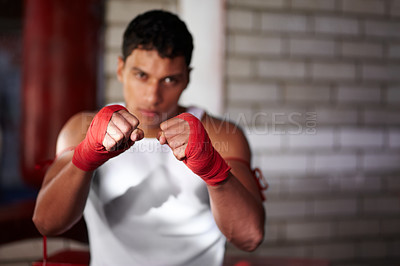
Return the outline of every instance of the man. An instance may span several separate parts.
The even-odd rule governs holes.
[[[117,105],[106,106],[97,113],[80,113],[71,118],[61,130],[57,144],[57,157],[46,175],[38,197],[33,219],[40,232],[44,235],[60,234],[69,228],[84,215],[88,227],[92,265],[220,265],[223,259],[225,238],[239,248],[248,251],[256,249],[263,239],[265,214],[258,188],[249,166],[251,155],[248,144],[242,132],[232,124],[207,115],[199,108],[178,106],[178,100],[189,81],[191,55],[193,47],[192,38],[185,25],[178,17],[170,13],[156,10],[141,14],[131,22],[124,33],[122,55],[118,63],[117,75],[123,86],[125,106]]]

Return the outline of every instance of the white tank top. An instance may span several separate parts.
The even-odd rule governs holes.
[[[157,139],[146,138],[133,145],[130,149],[118,156],[109,160],[95,172],[85,210],[84,215],[88,228],[90,244],[91,262],[93,266],[104,265],[108,266],[113,265],[121,266],[142,265],[150,266],[155,265],[193,265],[210,266],[222,264],[225,248],[225,239],[217,227],[210,209],[208,192],[204,181],[187,168],[185,164],[177,160],[168,145],[160,145]],[[188,111],[200,119],[205,111],[191,106]]]

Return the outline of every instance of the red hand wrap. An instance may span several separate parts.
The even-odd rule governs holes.
[[[86,171],[90,171],[94,170],[100,166],[109,159],[116,156],[126,150],[127,148],[110,152],[106,150],[102,143],[105,136],[108,124],[111,118],[113,113],[123,109],[123,110],[127,110],[126,108],[120,105],[111,105],[103,108],[98,112],[92,121],[89,127],[85,138],[75,149],[72,161],[73,164],[82,170]]]
[[[177,116],[177,117],[188,122],[190,127],[190,134],[187,146],[185,150],[185,155],[186,157],[183,161],[187,166],[190,169],[199,176],[208,184],[214,186],[227,179],[230,168],[218,152],[214,149],[207,133],[199,119],[188,113],[183,113]]]

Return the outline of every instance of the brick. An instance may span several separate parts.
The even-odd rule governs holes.
[[[303,132],[310,134],[315,133],[318,121],[314,121],[317,119],[314,114],[315,113],[307,112],[304,108],[300,107],[288,106],[278,106],[274,107],[273,106],[269,107],[265,107],[259,112],[255,113],[255,117],[257,121],[257,123],[267,130],[263,131],[267,133],[278,134],[299,134]]]
[[[344,237],[355,236],[376,236],[379,234],[380,230],[380,224],[378,220],[353,220],[351,221],[339,221],[338,228],[338,236]]]
[[[315,134],[308,134],[304,131],[300,134],[292,134],[288,135],[288,145],[289,149],[309,149],[311,150],[324,148],[325,149],[332,149],[334,146],[334,134],[333,129],[324,128],[322,129],[318,129]]]
[[[365,24],[365,33],[368,35],[379,37],[392,38],[399,38],[400,36],[400,23],[398,22],[377,21],[366,21]]]
[[[287,240],[293,240],[324,239],[328,238],[332,236],[332,225],[328,222],[320,222],[298,223],[291,223],[289,222],[286,226],[286,236]]]
[[[400,148],[400,130],[392,129],[389,132],[389,138],[388,142],[389,148]]]
[[[354,109],[347,109],[343,108],[337,109],[322,108],[318,108],[315,110],[317,114],[317,120],[318,124],[339,124],[343,125],[348,124],[356,124],[358,119],[357,111]]]
[[[263,169],[267,169],[269,173],[270,172],[277,172],[284,175],[289,174],[303,175],[306,173],[307,163],[307,157],[304,155],[278,154],[273,155],[263,155],[262,160]]]
[[[330,88],[327,86],[318,86],[296,85],[287,85],[286,88],[285,92],[286,90],[285,97],[287,102],[313,102],[311,103],[320,102],[329,102],[330,98]]]
[[[357,168],[357,156],[354,154],[318,154],[314,159],[314,169],[316,173],[331,173],[355,171]]]
[[[239,0],[230,0],[228,1],[230,5],[237,5],[250,7],[254,7],[258,9],[261,8],[280,8],[285,7],[286,0],[271,0],[267,1],[261,0],[245,0],[247,1]]]
[[[400,86],[398,87],[389,87],[387,90],[386,99],[387,103],[391,104],[396,105],[400,104]]]
[[[268,102],[270,101],[275,102],[279,100],[279,90],[276,84],[266,83],[242,82],[232,82],[228,84],[228,94],[227,94],[229,101],[251,101],[252,103],[257,102]]]
[[[299,15],[283,14],[263,13],[261,19],[261,27],[262,31],[275,32],[304,32],[309,31],[307,24],[307,17],[305,16]]]
[[[278,223],[271,223],[268,219],[265,226],[265,236],[264,241],[271,242],[276,242],[280,237],[281,232],[281,228],[282,226]]]
[[[121,48],[122,43],[122,39],[125,28],[125,26],[111,26],[109,27],[108,27],[105,33],[105,48],[108,49],[120,50]]]
[[[391,16],[396,17],[400,16],[400,2],[397,0],[392,0],[388,3],[390,3],[390,12]]]
[[[360,257],[365,258],[374,258],[385,257],[387,253],[387,249],[386,244],[384,241],[367,241],[369,242],[364,242],[359,245],[360,249],[359,251]]]
[[[281,190],[285,192],[285,194],[297,195],[300,194],[324,194],[330,192],[332,187],[331,186],[330,182],[326,179],[316,178],[309,178],[305,179],[303,178],[299,179],[295,178],[285,182],[281,185]]]
[[[295,9],[314,10],[334,11],[335,9],[335,2],[331,0],[295,0],[297,1],[292,1],[292,8]]]
[[[105,92],[105,99],[106,103],[112,103],[119,102],[123,102],[124,100],[122,85],[121,84],[116,77],[114,78],[109,78],[106,83]]]
[[[369,103],[376,104],[380,103],[381,99],[381,91],[379,87],[361,87],[343,86],[343,85],[338,87],[337,92],[337,101],[340,103],[350,104],[353,103]]]
[[[298,39],[294,38],[290,40],[290,47],[289,45],[290,53],[291,55],[312,56],[327,56],[331,57],[334,56],[335,52],[335,43],[332,41],[327,40],[305,39]]]
[[[175,2],[173,1],[162,1],[158,2],[150,1],[143,2],[143,1],[118,1],[112,0],[114,1],[106,1],[106,21],[109,23],[119,23],[126,24],[139,14],[152,9],[159,9],[167,7],[161,2]]]
[[[400,176],[392,176],[387,179],[387,186],[388,190],[393,191],[400,191]]]
[[[367,58],[381,58],[383,55],[383,47],[381,44],[377,43],[355,42],[351,41],[346,41],[342,43],[341,50],[341,54],[346,57]]]
[[[356,192],[378,192],[382,190],[382,182],[381,178],[377,177],[366,177],[362,175],[358,175],[350,177],[345,177],[333,178],[332,183],[331,181],[332,184],[339,183],[340,190],[343,191],[347,192],[351,191]]]
[[[399,170],[400,168],[400,153],[391,153],[385,152],[387,153],[379,153],[365,154],[363,157],[362,163],[363,169],[371,171],[388,171]]]
[[[253,112],[251,108],[229,106],[226,114],[224,114],[224,117],[228,118],[229,120],[235,124],[246,127],[253,126],[248,122],[253,120]]]
[[[400,245],[400,241],[398,240],[393,240],[388,243],[388,250],[387,257],[390,257],[394,258],[399,256]]]
[[[385,213],[389,214],[391,213],[396,214],[400,212],[400,200],[398,196],[394,195],[392,196],[370,197],[364,198],[363,201],[363,209],[364,213],[368,213],[381,214]]]
[[[113,51],[109,51],[105,54],[104,61],[104,69],[106,74],[110,76],[116,76],[117,69],[118,63],[118,58],[120,55],[120,53],[118,52]]]
[[[251,55],[255,55],[259,56],[264,55],[277,55],[281,54],[282,48],[282,42],[281,38],[265,37],[257,36],[237,35],[234,39],[234,52],[242,54]]]
[[[310,203],[305,201],[297,200],[295,201],[273,201],[275,202],[269,201],[267,202],[268,218],[268,219],[273,220],[276,218],[302,217],[306,216],[310,214],[309,207]]]
[[[227,64],[226,69],[228,78],[229,77],[249,77],[253,74],[250,60],[245,59],[229,58],[227,60]]]
[[[304,245],[293,246],[291,245],[276,245],[272,246],[268,246],[264,249],[260,250],[261,253],[262,251],[262,256],[271,257],[277,257],[286,258],[288,257],[303,258],[307,257],[308,252],[308,248]]]
[[[252,12],[248,11],[234,10],[230,10],[227,14],[227,25],[228,29],[243,30],[251,30],[254,28],[253,21],[253,17]]]
[[[351,243],[331,243],[327,244],[318,244],[313,246],[312,253],[312,258],[334,260],[338,260],[351,259],[355,257],[356,251],[355,245]]]
[[[274,61],[268,60],[270,61],[263,61],[259,62],[258,67],[259,71],[259,75],[264,78],[290,78],[297,79],[304,78],[306,73],[306,67],[304,62],[284,61]]]
[[[363,114],[364,116],[364,120],[365,124],[370,125],[399,125],[400,123],[400,116],[398,115],[398,111],[394,110],[376,109],[371,109],[373,108],[366,110],[365,109]]]
[[[379,129],[357,128],[341,128],[339,134],[339,140],[341,147],[350,148],[378,148],[383,147],[384,141],[384,132]]]
[[[381,230],[383,234],[387,234],[389,235],[396,234],[400,234],[400,219],[389,219],[382,221],[382,223]]]
[[[345,35],[354,35],[359,34],[359,25],[357,20],[345,18],[329,17],[316,17],[315,20],[315,31],[318,33],[334,34]]]
[[[314,204],[314,214],[318,216],[324,215],[332,215],[336,216],[343,215],[354,215],[357,211],[357,200],[352,198],[350,199],[318,199]]]
[[[347,12],[355,13],[368,14],[383,15],[385,12],[385,2],[380,0],[353,0],[351,1],[347,0],[343,0],[341,1],[342,11]]]
[[[257,133],[257,131],[250,129],[246,131],[246,135],[248,139],[251,149],[255,151],[257,150],[274,149],[280,149],[282,145],[282,136],[280,135],[268,134],[261,134]]]
[[[400,58],[400,45],[398,44],[389,44],[389,52],[388,57],[391,58],[398,58],[396,59]]]
[[[373,64],[364,64],[366,65],[362,65],[362,75],[363,79],[369,81],[369,80],[388,81],[399,81],[400,79],[400,65],[394,64],[387,64],[383,65]]]
[[[350,80],[355,79],[356,75],[356,71],[355,66],[354,64],[344,63],[313,63],[311,66],[311,71],[313,79],[319,80],[320,79],[331,79],[335,80],[335,81],[339,79],[344,80]]]

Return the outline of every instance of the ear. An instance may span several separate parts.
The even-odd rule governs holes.
[[[122,83],[123,81],[123,72],[125,64],[125,63],[121,56],[118,57],[117,75],[118,80]]]
[[[187,83],[185,87],[185,90],[189,84],[190,80],[191,70],[192,72],[192,67],[188,67],[187,74]]]

